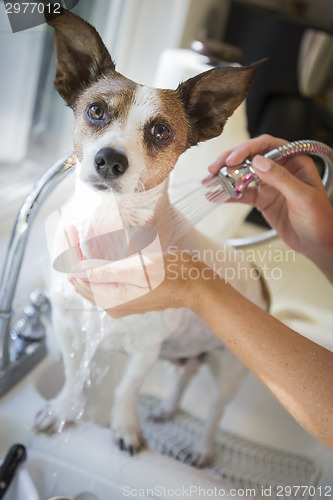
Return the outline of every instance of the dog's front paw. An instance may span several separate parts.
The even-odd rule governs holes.
[[[128,451],[132,455],[140,450],[146,446],[146,443],[144,438],[139,427],[129,426],[125,427],[119,426],[121,427],[113,427],[112,429],[114,442],[119,446],[120,450]]]
[[[214,457],[214,446],[213,446],[208,445],[203,447],[201,446],[196,447],[188,456],[186,460],[186,463],[195,467],[202,468],[208,466],[212,461]]]
[[[44,432],[50,434],[58,432],[62,432],[65,427],[74,423],[74,421],[68,419],[62,416],[60,412],[50,404],[47,404],[44,408],[40,410],[36,416],[35,420],[34,429],[37,432]]]
[[[45,407],[40,410],[36,416],[34,426],[34,430],[37,432],[44,432],[50,434],[63,432],[64,428],[75,424],[77,420],[81,417],[83,410],[82,402],[75,405],[69,403],[68,400],[64,402],[61,398],[49,402]]]

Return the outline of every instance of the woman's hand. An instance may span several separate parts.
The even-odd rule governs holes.
[[[82,261],[83,268],[87,268],[87,278],[71,275],[69,279],[77,291],[84,297],[99,306],[104,308],[110,316],[117,318],[134,314],[140,314],[150,311],[157,311],[169,308],[189,307],[195,310],[198,305],[203,288],[200,285],[202,276],[206,280],[214,276],[213,271],[202,263],[193,260],[189,254],[182,251],[163,254],[163,261],[165,276],[161,284],[151,290],[148,285],[146,280],[142,278],[142,268],[134,264],[130,266],[130,259],[123,260],[104,266],[89,269],[89,260]],[[146,269],[151,282],[161,276],[161,255],[150,255],[149,259],[145,259]],[[117,305],[110,307],[103,307],[112,303]]]
[[[286,141],[266,135],[262,135],[222,154],[209,168],[210,172],[214,175],[224,165],[234,167],[244,162],[246,158],[252,159],[252,165],[261,182],[255,187],[249,186],[238,201],[256,206],[267,221],[278,233],[281,238],[293,249],[306,255],[314,261],[333,282],[333,210],[326,193],[315,165],[307,155],[294,157],[285,162],[283,166],[262,156],[269,151],[286,143]]]

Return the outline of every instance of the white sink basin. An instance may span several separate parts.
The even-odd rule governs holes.
[[[206,472],[198,470],[148,449],[132,457],[118,449],[112,441],[111,434],[109,429],[88,421],[80,421],[77,425],[51,436],[44,434],[36,434],[33,430],[34,416],[45,405],[46,400],[54,396],[61,386],[61,365],[49,354],[27,377],[0,400],[0,459],[4,457],[11,446],[15,443],[23,443],[27,450],[27,461],[20,466],[4,500],[46,500],[61,495],[78,500],[115,500],[126,497],[132,497],[131,491],[140,491],[140,497],[151,498],[153,489],[157,487],[165,488],[165,494],[159,494],[160,499],[170,499],[169,489],[196,487],[230,489],[230,484],[223,480],[210,476]],[[148,490],[146,495],[142,494],[143,490]]]
[[[116,500],[124,498],[122,492],[122,486],[113,481],[96,475],[91,474],[90,470],[79,467],[63,459],[57,459],[48,454],[40,452],[30,452],[28,460],[19,470],[12,484],[6,494],[5,500],[42,500],[49,499],[53,497],[61,497],[77,499],[94,500],[101,500],[109,498]]]
[[[166,488],[159,498],[170,499],[170,489],[195,487],[210,490],[223,488],[226,492],[234,486],[227,482],[148,449],[132,457],[115,447],[108,428],[88,421],[80,421],[77,425],[52,436],[36,434],[32,429],[36,413],[45,405],[46,400],[55,396],[63,381],[62,364],[49,354],[25,379],[0,400],[0,460],[14,443],[23,443],[27,449],[27,460],[19,469],[6,495],[4,500],[46,500],[61,495],[78,500],[115,500],[126,497],[133,498],[130,490],[136,490],[138,496],[151,499],[158,486]],[[228,408],[223,423],[223,428],[230,432],[239,434],[248,439],[291,452],[302,454],[311,458],[322,466],[323,472],[319,485],[333,488],[333,454],[304,431],[279,404],[254,376],[250,375],[234,401]],[[200,416],[204,416],[209,396],[209,391],[204,371],[186,397],[184,402],[187,409]],[[156,367],[145,385],[145,392],[156,393],[162,385],[162,367]],[[114,380],[116,371],[120,372],[122,363],[120,358],[118,368],[109,373]],[[236,500],[247,496],[242,491],[242,495],[232,494]],[[192,498],[201,498],[193,493]],[[220,498],[211,494],[210,498]]]

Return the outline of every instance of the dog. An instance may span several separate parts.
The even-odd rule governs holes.
[[[120,229],[110,194],[116,196],[119,213],[124,226],[145,226],[167,211],[170,205],[167,192],[169,175],[181,154],[192,146],[220,135],[228,118],[246,97],[261,62],[245,67],[214,68],[179,84],[176,90],[155,89],[135,83],[117,72],[114,64],[97,31],[89,23],[63,8],[60,14],[46,14],[47,23],[54,28],[57,63],[55,88],[75,114],[74,145],[77,158],[75,193],[65,212],[67,221],[76,228],[80,241],[92,241],[94,236]],[[191,451],[189,462],[197,466],[204,466],[213,457],[215,432],[228,402],[233,398],[245,375],[247,369],[222,343],[201,319],[188,309],[173,309],[114,319],[104,313],[91,313],[95,306],[77,293],[65,274],[53,273],[51,291],[53,323],[64,361],[66,380],[60,393],[37,415],[35,427],[38,431],[55,432],[78,419],[84,409],[85,387],[76,381],[87,343],[103,327],[102,343],[108,348],[126,352],[128,361],[120,382],[115,391],[110,421],[114,441],[121,448],[133,454],[144,446],[136,409],[139,391],[145,377],[160,358],[167,359],[181,367],[175,378],[172,395],[155,410],[154,419],[163,420],[172,416],[190,379],[203,361],[207,363],[216,381],[216,390],[200,440]],[[249,280],[233,279],[231,284],[262,308],[268,308],[260,281],[250,276]],[[177,246],[188,251],[210,249],[210,255],[222,248],[193,230],[179,239]],[[237,267],[237,253],[225,266]],[[93,258],[93,251],[87,247],[85,258]],[[88,328],[92,337],[85,337],[82,332]],[[139,206],[134,201],[139,194],[142,202]],[[207,258],[207,265],[215,264]],[[61,244],[56,251],[61,252]]]

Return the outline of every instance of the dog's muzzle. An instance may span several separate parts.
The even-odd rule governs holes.
[[[111,148],[102,148],[96,155],[94,161],[94,165],[97,172],[105,181],[113,180],[118,178],[124,174],[128,167],[128,160],[126,156],[121,152]]]

